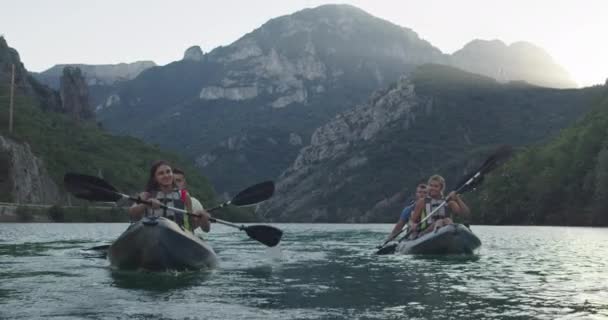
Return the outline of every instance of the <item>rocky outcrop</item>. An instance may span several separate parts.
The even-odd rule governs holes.
[[[432,62],[447,62],[447,57],[412,31],[378,19],[357,8],[346,5],[327,5],[318,8],[303,10],[294,14],[273,19],[258,29],[225,48],[214,50],[208,55],[208,59],[222,64],[230,70],[213,85],[207,85],[201,88],[200,98],[206,100],[224,99],[233,100],[252,100],[262,93],[269,95],[268,105],[275,109],[297,104],[306,105],[312,97],[317,96],[335,83],[346,77],[366,74],[377,86],[395,79],[386,68],[392,63],[392,67],[406,71],[410,65]],[[368,37],[374,39],[375,44],[361,43],[355,39]],[[376,29],[384,29],[382,34],[375,34]],[[352,64],[347,62],[342,60],[352,59]],[[246,89],[246,94],[239,93]]]
[[[412,31],[375,17],[357,8],[347,5],[325,5],[272,19],[228,46],[219,47],[206,54],[198,64],[183,60],[150,70],[105,96],[116,95],[111,101],[104,99],[95,104],[99,109],[98,118],[103,119],[105,127],[122,133],[134,134],[169,148],[175,147],[176,135],[187,147],[179,150],[198,162],[220,192],[233,192],[242,187],[241,177],[258,177],[266,179],[275,177],[294,159],[300,146],[308,143],[313,130],[324,123],[338,112],[346,110],[365,101],[374,90],[389,84],[422,62],[446,62],[448,57]],[[230,138],[243,136],[251,138],[238,153],[217,144]],[[135,115],[146,125],[134,126],[128,120]],[[166,120],[174,114],[180,114],[179,121]],[[292,133],[301,138],[290,139]],[[159,130],[160,122],[165,129]]]
[[[132,81],[118,85],[118,89],[107,92],[104,98],[94,104],[99,107],[98,118],[103,119],[105,127],[122,134],[131,134],[168,148],[175,148],[191,159],[195,158],[220,192],[234,192],[250,181],[241,181],[242,177],[276,178],[299,154],[288,134],[294,133],[300,137],[302,145],[307,145],[314,130],[328,122],[334,116],[365,102],[374,90],[387,87],[401,76],[410,73],[423,63],[435,63],[449,65],[455,61],[465,69],[496,76],[496,68],[476,68],[475,64],[465,64],[458,53],[454,58],[440,51],[413,31],[378,18],[350,5],[324,5],[272,19],[228,46],[219,47],[204,55],[204,59],[197,63],[182,60],[147,71]],[[248,136],[253,140],[237,153],[217,145],[222,141],[238,136]],[[505,70],[512,68],[513,79],[527,73],[515,73],[516,68],[530,68],[528,64],[507,64],[501,62]],[[134,126],[131,119],[137,116],[141,125]],[[181,148],[175,143],[176,137],[187,147]],[[268,138],[278,141],[277,145],[265,142]],[[518,52],[512,51],[507,56],[516,57]]]
[[[197,62],[202,61],[203,57],[204,57],[202,49],[198,46],[191,46],[185,51],[184,56],[182,60],[197,61]]]
[[[37,80],[50,87],[58,90],[60,86],[60,78],[62,77],[64,68],[69,67],[79,68],[85,78],[86,84],[90,86],[108,86],[116,84],[118,82],[130,80],[135,78],[142,72],[157,65],[151,61],[139,61],[131,63],[110,64],[100,65],[74,64],[62,64],[56,65],[42,72],[32,74]]]
[[[5,84],[11,84],[12,68],[13,64],[15,67],[15,93],[25,95],[33,95],[33,89],[28,80],[28,74],[20,59],[18,52],[14,48],[9,47],[4,37],[0,36],[0,83]]]
[[[71,67],[65,67],[63,71],[63,75],[61,78],[60,93],[62,104],[62,108],[64,112],[70,115],[75,119],[79,120],[83,119],[85,120],[94,118],[94,113],[89,104],[89,100],[88,89],[81,71],[79,68]]]
[[[517,81],[522,80],[536,85],[555,88],[570,88],[577,87],[576,83],[564,68],[557,64],[551,56],[543,49],[533,44],[526,42],[517,42],[507,45],[499,40],[474,40],[467,44],[460,50],[453,53],[450,60],[452,65],[467,71],[489,76],[501,82]]]
[[[546,139],[574,121],[591,106],[589,102],[597,99],[598,89],[571,90],[549,89],[523,84],[502,84],[490,78],[441,65],[424,65],[407,77],[402,78],[388,88],[374,93],[367,102],[337,115],[327,123],[314,131],[309,144],[302,148],[296,158],[278,179],[274,196],[259,207],[258,213],[272,221],[311,222],[394,222],[418,181],[438,172],[446,178],[449,188],[471,168],[479,165],[483,158],[499,144],[520,145]]]
[[[258,95],[258,91],[257,87],[253,86],[249,87],[232,87],[228,88],[213,86],[203,88],[200,94],[200,99],[211,100],[224,99],[237,101],[250,99],[254,98]]]
[[[33,204],[53,204],[57,203],[61,200],[59,191],[57,186],[49,176],[42,160],[33,154],[28,143],[17,143],[16,141],[0,135],[0,190],[5,196],[5,202],[11,202]]]
[[[376,92],[368,102],[337,116],[330,122],[314,131],[310,144],[302,149],[291,167],[282,174],[278,181],[275,196],[260,207],[260,212],[269,219],[302,221],[299,217],[288,217],[296,211],[306,208],[312,210],[311,216],[303,221],[330,221],[335,213],[319,205],[329,191],[319,186],[328,186],[330,190],[340,189],[343,185],[349,183],[348,179],[340,179],[346,172],[355,170],[369,161],[366,155],[355,151],[355,146],[363,142],[373,140],[383,129],[397,121],[406,130],[415,117],[411,114],[413,109],[421,105],[431,109],[432,100],[422,100],[414,93],[414,84],[407,78],[403,77],[389,89]],[[362,216],[363,212],[352,214],[354,221]],[[336,166],[330,172],[326,166],[330,162]],[[401,196],[396,200],[404,200]]]
[[[60,99],[58,94],[46,86],[41,84],[29,75],[24,65],[21,61],[18,52],[14,49],[9,47],[4,37],[0,36],[0,83],[4,84],[8,87],[11,83],[12,71],[12,66],[15,65],[15,96],[27,96],[32,97],[38,101],[42,109],[49,111],[60,111],[61,107]]]

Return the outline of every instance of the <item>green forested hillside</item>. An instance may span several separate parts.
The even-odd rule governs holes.
[[[604,94],[597,99],[594,109],[574,125],[562,131],[558,137],[546,145],[522,149],[513,159],[486,180],[483,187],[471,198],[475,213],[475,222],[493,224],[532,224],[608,226],[608,88],[603,86]]]
[[[93,122],[78,122],[63,114],[42,111],[33,97],[16,96],[14,111],[14,134],[8,134],[8,104],[9,98],[8,87],[0,87],[0,134],[10,137],[18,141],[27,142],[37,156],[43,159],[51,176],[62,189],[63,175],[67,172],[77,172],[96,175],[101,173],[105,179],[122,191],[129,193],[139,192],[143,189],[151,163],[159,159],[164,159],[188,172],[191,193],[198,198],[208,207],[214,203],[214,192],[207,179],[196,172],[198,171],[174,154],[162,151],[157,147],[150,146],[132,137],[110,135]],[[244,220],[250,219],[249,213],[226,211],[222,215]]]
[[[300,157],[279,181],[277,196],[263,206],[264,212],[271,219],[290,221],[366,221],[393,222],[413,192],[418,181],[438,172],[446,178],[449,190],[470,169],[476,167],[499,144],[509,144],[515,146],[540,145],[556,137],[560,130],[573,124],[590,110],[592,105],[602,93],[602,87],[575,89],[549,89],[518,82],[502,84],[490,78],[439,65],[425,65],[418,68],[411,77],[375,94],[366,105],[337,117],[316,133],[318,142],[302,150]],[[369,128],[377,128],[373,134],[365,135]],[[392,119],[383,122],[377,119]]]

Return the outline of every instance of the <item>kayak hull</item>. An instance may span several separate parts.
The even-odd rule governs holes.
[[[165,218],[146,217],[130,226],[109,248],[108,255],[112,267],[125,270],[143,270],[154,271],[177,270],[195,270],[215,267],[218,263],[218,258],[211,246],[189,232],[184,231],[174,222]]]
[[[435,254],[439,255],[448,254],[474,254],[477,249],[481,246],[481,242],[477,236],[470,231],[472,230],[461,224],[450,224],[412,240],[404,240],[400,241],[395,252],[402,254]]]

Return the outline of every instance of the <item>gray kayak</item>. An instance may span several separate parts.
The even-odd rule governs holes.
[[[407,254],[473,254],[481,245],[480,239],[468,228],[461,224],[451,224],[430,232],[412,240],[401,240],[396,249],[396,253]]]
[[[119,269],[130,270],[145,270],[154,271],[177,270],[196,270],[204,268],[214,268],[218,263],[218,258],[211,246],[191,233],[183,230],[173,221],[162,217],[146,217],[130,226],[117,240],[113,242],[108,251],[108,256],[112,266]]]

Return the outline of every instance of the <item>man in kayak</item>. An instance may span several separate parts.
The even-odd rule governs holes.
[[[160,160],[153,164],[150,170],[148,181],[146,185],[145,190],[139,197],[143,200],[147,200],[151,204],[135,204],[129,208],[129,214],[132,221],[138,221],[144,216],[153,216],[166,217],[174,221],[181,227],[186,230],[192,231],[195,226],[201,226],[205,232],[209,232],[209,214],[204,210],[192,210],[192,202],[188,193],[184,197],[175,183],[172,169],[168,162]],[[180,209],[185,209],[193,214],[192,216],[173,211],[161,207],[162,204],[169,207],[174,207]]]
[[[180,190],[182,200],[185,200],[188,194],[187,187],[187,182],[185,174],[181,169],[177,168],[173,168],[174,181],[176,185]],[[206,223],[201,219],[194,219],[194,224],[192,230],[195,230],[198,226],[205,232],[209,232],[210,228],[209,220],[206,218]],[[192,205],[192,212],[200,211],[204,211],[204,208],[200,201],[194,197],[190,196],[190,200]]]
[[[428,196],[422,199],[418,199],[414,207],[410,222],[410,230],[414,230],[415,233],[423,234],[454,222],[450,218],[446,209],[446,204],[450,211],[456,214],[468,215],[470,211],[467,205],[464,203],[459,194],[452,191],[448,196],[450,200],[445,204],[443,204],[444,200],[443,192],[445,188],[445,179],[439,175],[432,175],[428,181]],[[437,211],[427,219],[423,220],[435,210]],[[418,236],[415,234],[412,236]]]
[[[427,195],[427,186],[425,181],[420,181],[416,188],[415,196],[415,200],[414,200],[402,210],[400,217],[398,221],[395,225],[392,231],[387,239],[393,239],[403,228],[407,224],[410,219],[411,214],[415,206],[417,200],[424,199]]]

